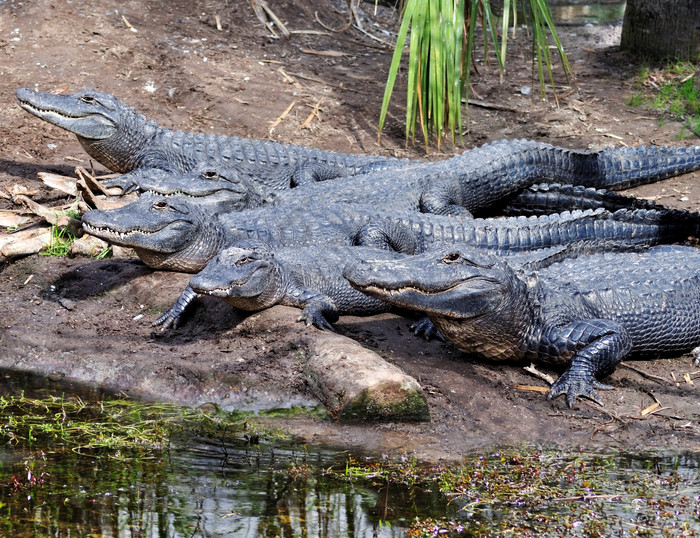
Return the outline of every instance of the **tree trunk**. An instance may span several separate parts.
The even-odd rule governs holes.
[[[627,0],[622,31],[621,48],[642,56],[655,59],[690,60],[700,60],[700,0]]]

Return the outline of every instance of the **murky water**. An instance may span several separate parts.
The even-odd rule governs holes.
[[[449,466],[421,465],[404,457],[386,461],[382,455],[354,455],[317,446],[300,446],[248,428],[203,428],[185,424],[172,430],[161,447],[138,450],[138,435],[131,448],[66,441],[82,434],[72,415],[80,415],[106,426],[107,416],[99,412],[110,402],[106,394],[5,373],[0,391],[0,536],[119,536],[192,537],[227,536],[384,537],[407,536],[412,527],[413,536],[519,535],[524,536],[624,536],[636,534],[681,536],[700,532],[700,452],[672,454],[593,453],[527,448],[496,450],[474,455]],[[47,423],[60,424],[61,432],[46,435],[40,423],[21,430],[21,413],[34,414],[38,408]],[[131,403],[122,415],[126,419],[149,405]],[[11,394],[21,395],[19,402],[7,407]],[[50,408],[50,394],[62,402]],[[40,397],[43,404],[29,400]]]

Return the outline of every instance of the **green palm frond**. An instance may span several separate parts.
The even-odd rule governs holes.
[[[407,37],[409,42],[406,108],[406,136],[414,141],[418,122],[427,147],[431,133],[435,133],[438,147],[448,132],[454,144],[461,127],[461,102],[467,100],[469,89],[469,66],[474,47],[477,22],[481,21],[484,40],[484,55],[488,56],[489,39],[492,44],[501,73],[505,73],[505,64],[508,30],[511,26],[515,28],[517,21],[517,6],[514,0],[504,0],[500,26],[501,36],[499,44],[498,23],[489,0],[405,0],[401,22],[385,89],[379,124],[380,134],[383,127]],[[523,0],[522,4],[533,35],[533,72],[537,73],[541,95],[545,96],[546,79],[554,86],[549,38],[551,34],[567,79],[571,77],[571,69],[555,30],[546,0]]]

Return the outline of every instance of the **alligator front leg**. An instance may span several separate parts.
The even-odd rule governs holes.
[[[302,308],[302,312],[297,321],[304,321],[307,326],[313,325],[322,330],[326,330],[334,331],[332,323],[336,322],[339,318],[337,307],[331,298],[319,292],[312,290],[298,290],[291,293],[287,300],[282,303],[287,305]]]
[[[157,320],[153,322],[152,326],[161,326],[161,332],[170,327],[175,328],[179,325],[180,319],[189,306],[199,295],[188,285],[182,293],[169,309],[164,312]]]
[[[170,171],[157,168],[138,168],[122,175],[111,178],[107,178],[100,181],[105,188],[110,188],[117,187],[121,189],[123,195],[142,190],[141,183],[145,178],[150,178],[162,176],[165,178]]]
[[[586,397],[601,405],[604,405],[594,389],[609,390],[614,387],[599,382],[595,377],[610,374],[633,346],[626,330],[620,324],[607,320],[596,319],[577,322],[552,329],[545,340],[543,352],[551,358],[566,356],[575,350],[569,367],[552,386],[548,400],[564,394],[568,405],[571,409],[578,396]]]
[[[447,341],[442,334],[427,316],[423,316],[417,321],[410,325],[409,329],[417,336],[423,336],[428,342],[433,336],[443,342]]]

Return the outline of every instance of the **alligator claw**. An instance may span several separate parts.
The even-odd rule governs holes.
[[[304,321],[307,327],[313,325],[322,330],[328,330],[335,333],[335,329],[321,313],[314,311],[309,311],[305,309],[302,313],[297,319],[299,321]]]
[[[583,373],[571,372],[567,369],[553,385],[547,397],[550,400],[557,397],[562,394],[566,395],[566,401],[569,408],[573,408],[576,398],[580,396],[585,397],[603,406],[605,405],[599,397],[594,389],[605,390],[611,390],[615,387],[597,381],[591,374]]]
[[[169,310],[160,315],[152,324],[153,327],[160,326],[160,330],[163,331],[170,328],[175,329],[178,327],[180,319],[180,315],[173,315],[170,310]]]
[[[425,340],[429,341],[433,336],[442,342],[446,341],[444,337],[427,316],[424,316],[409,327],[410,330],[417,336],[424,336]]]

